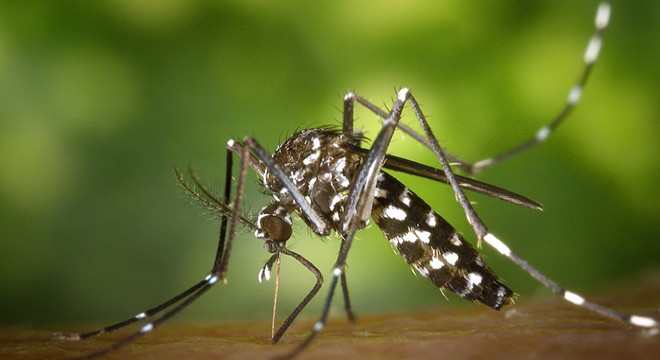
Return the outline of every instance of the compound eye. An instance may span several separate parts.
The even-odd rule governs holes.
[[[263,230],[267,233],[269,238],[277,242],[285,242],[291,237],[292,233],[292,228],[291,224],[284,219],[278,216],[268,215],[270,216],[265,216],[261,219],[260,224]]]

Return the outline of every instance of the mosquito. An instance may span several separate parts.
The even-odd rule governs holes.
[[[354,320],[345,272],[346,260],[357,231],[373,220],[406,263],[441,290],[447,289],[466,299],[498,310],[512,302],[514,294],[488,266],[478,252],[445,220],[422,199],[384,169],[402,172],[449,184],[476,235],[478,243],[485,242],[568,302],[622,322],[657,331],[658,321],[650,317],[625,314],[589,301],[576,293],[565,289],[527,263],[489,230],[473,208],[464,190],[480,193],[522,206],[540,210],[540,204],[521,195],[454,173],[452,166],[469,174],[474,174],[545,141],[564,120],[580,100],[585,85],[598,56],[610,13],[610,5],[602,2],[597,9],[594,34],[585,49],[583,70],[568,95],[565,105],[552,121],[538,130],[528,141],[500,155],[473,163],[463,161],[445,152],[438,143],[417,100],[409,89],[401,88],[388,112],[353,92],[344,96],[342,129],[314,128],[300,131],[292,135],[271,154],[254,138],[246,137],[241,141],[231,140],[227,142],[226,178],[223,196],[218,196],[206,187],[192,170],[188,171],[188,182],[180,171],[175,171],[177,179],[186,192],[209,208],[222,214],[217,252],[210,272],[193,286],[167,301],[121,322],[87,333],[56,333],[58,339],[83,340],[120,329],[145,319],[151,320],[119,341],[85,357],[93,358],[115,351],[158,327],[192,303],[217,283],[226,281],[237,228],[242,226],[252,230],[271,256],[259,272],[259,281],[270,279],[273,268],[285,255],[297,261],[315,276],[317,283],[271,336],[273,343],[277,343],[300,313],[321,289],[323,282],[322,272],[303,256],[289,249],[286,244],[292,235],[294,212],[318,236],[325,238],[335,232],[342,240],[321,314],[308,336],[282,358],[291,358],[303,351],[324,328],[337,286],[341,289],[348,319]],[[396,128],[402,130],[433,151],[441,167],[435,168],[386,153]],[[241,209],[248,169],[257,173],[273,200],[261,210],[255,222],[243,215]],[[364,139],[361,133],[354,130],[354,110],[357,103],[383,119],[382,127],[368,149],[362,146]],[[423,131],[418,133],[399,122],[406,103],[411,107]],[[231,197],[233,158],[237,155],[240,160],[235,197]]]

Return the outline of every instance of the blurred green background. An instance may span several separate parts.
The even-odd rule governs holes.
[[[172,168],[193,165],[212,188],[222,189],[226,140],[252,135],[271,150],[298,128],[341,123],[342,96],[351,89],[379,104],[390,104],[398,87],[409,86],[421,103],[444,147],[470,161],[493,155],[527,138],[558,112],[580,70],[583,50],[592,33],[596,1],[410,1],[356,2],[127,0],[119,1],[3,1],[0,7],[0,323],[103,323],[121,320],[170,297],[207,275],[215,252],[218,221],[184,194],[173,179]],[[660,153],[660,66],[660,3],[645,1],[615,1],[612,20],[600,58],[579,108],[548,143],[482,174],[479,178],[531,197],[545,204],[546,212],[536,212],[479,196],[471,196],[487,224],[519,254],[552,278],[578,292],[592,294],[613,289],[658,268],[660,251],[658,192]],[[349,257],[348,279],[357,313],[402,311],[422,308],[472,305],[451,295],[447,302],[430,283],[409,271],[375,226],[360,233]],[[274,284],[258,284],[256,274],[268,257],[260,241],[244,230],[236,242],[227,285],[217,286],[180,317],[208,321],[269,317]],[[475,239],[448,187],[408,176],[399,177],[471,239]],[[340,242],[334,237],[322,242],[299,222],[289,246],[312,260],[328,276]],[[486,259],[524,301],[551,293],[487,247]],[[314,278],[297,263],[283,261],[280,308],[284,315],[305,295]],[[434,165],[433,156],[408,137],[398,135],[390,151]],[[255,212],[268,202],[252,173],[245,206]],[[358,111],[358,123],[373,139],[379,127],[374,114]],[[410,109],[402,121],[416,124]],[[318,309],[326,290],[310,306]],[[341,301],[337,301],[334,312],[341,314]]]

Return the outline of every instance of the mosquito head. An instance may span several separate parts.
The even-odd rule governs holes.
[[[292,222],[290,212],[278,202],[273,202],[262,209],[257,221],[257,229],[255,232],[255,237],[265,240],[265,248],[271,253],[275,253],[279,247],[285,244],[292,234]]]
[[[285,242],[291,237],[292,231],[292,227],[289,216],[283,217],[276,215],[266,215],[259,218],[259,226],[265,233],[267,239],[277,242]]]

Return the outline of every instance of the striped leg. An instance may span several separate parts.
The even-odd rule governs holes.
[[[145,334],[151,331],[181,311],[211,288],[219,279],[226,280],[226,266],[229,260],[228,246],[233,241],[236,225],[240,220],[240,206],[236,205],[233,210],[231,216],[225,211],[228,207],[231,189],[232,152],[228,148],[227,155],[226,182],[223,202],[212,196],[204,197],[183,181],[181,175],[177,170],[176,175],[180,183],[187,192],[193,194],[195,198],[203,198],[206,205],[211,206],[222,214],[218,247],[212,271],[204,279],[180,294],[153,308],[149,309],[121,322],[88,333],[58,333],[53,336],[61,340],[86,340],[102,334],[118,330],[141,320],[149,319],[168,309],[163,315],[144,325],[140,329],[117,342],[96,352],[88,354],[83,358],[90,359],[99,357],[117,350],[134,341]],[[241,173],[239,179],[245,176],[247,164],[247,157],[243,156],[244,159],[241,164]],[[236,198],[239,205],[243,194],[243,187],[239,182]],[[206,190],[202,189],[204,193],[208,194]],[[229,222],[229,235],[227,226]],[[197,183],[196,177],[192,176]]]
[[[582,297],[573,292],[566,290],[534,268],[510,250],[508,246],[489,231],[472,206],[458,182],[452,170],[446,157],[431,130],[419,105],[413,96],[409,93],[409,103],[414,110],[430,144],[444,171],[459,203],[464,211],[479,240],[483,240],[527,272],[541,283],[573,304],[584,307],[605,316],[641,327],[650,328],[658,328],[658,321],[652,318],[638,315],[628,315],[586,300]]]
[[[555,131],[558,126],[562,124],[581,99],[585,85],[599,55],[604,34],[609,22],[610,14],[610,7],[609,3],[603,2],[598,7],[595,19],[595,32],[592,36],[585,50],[583,61],[584,65],[581,73],[574,86],[570,89],[564,106],[551,122],[538,129],[534,135],[526,141],[515,147],[496,156],[478,161],[471,164],[462,161],[458,167],[470,174],[475,174],[502,161],[539,144],[543,142]]]
[[[446,152],[445,155],[452,164],[466,173],[473,175],[478,173],[505,160],[529,149],[547,140],[552,134],[567,118],[580,101],[585,87],[595,64],[598,58],[606,29],[609,23],[611,9],[609,3],[603,2],[598,7],[595,19],[595,30],[584,52],[583,61],[584,66],[578,79],[568,93],[565,104],[551,122],[539,128],[532,137],[518,145],[498,155],[471,163]],[[398,128],[429,148],[433,148],[427,138],[404,124],[397,124]],[[359,102],[384,119],[387,114],[363,98],[357,98]]]

